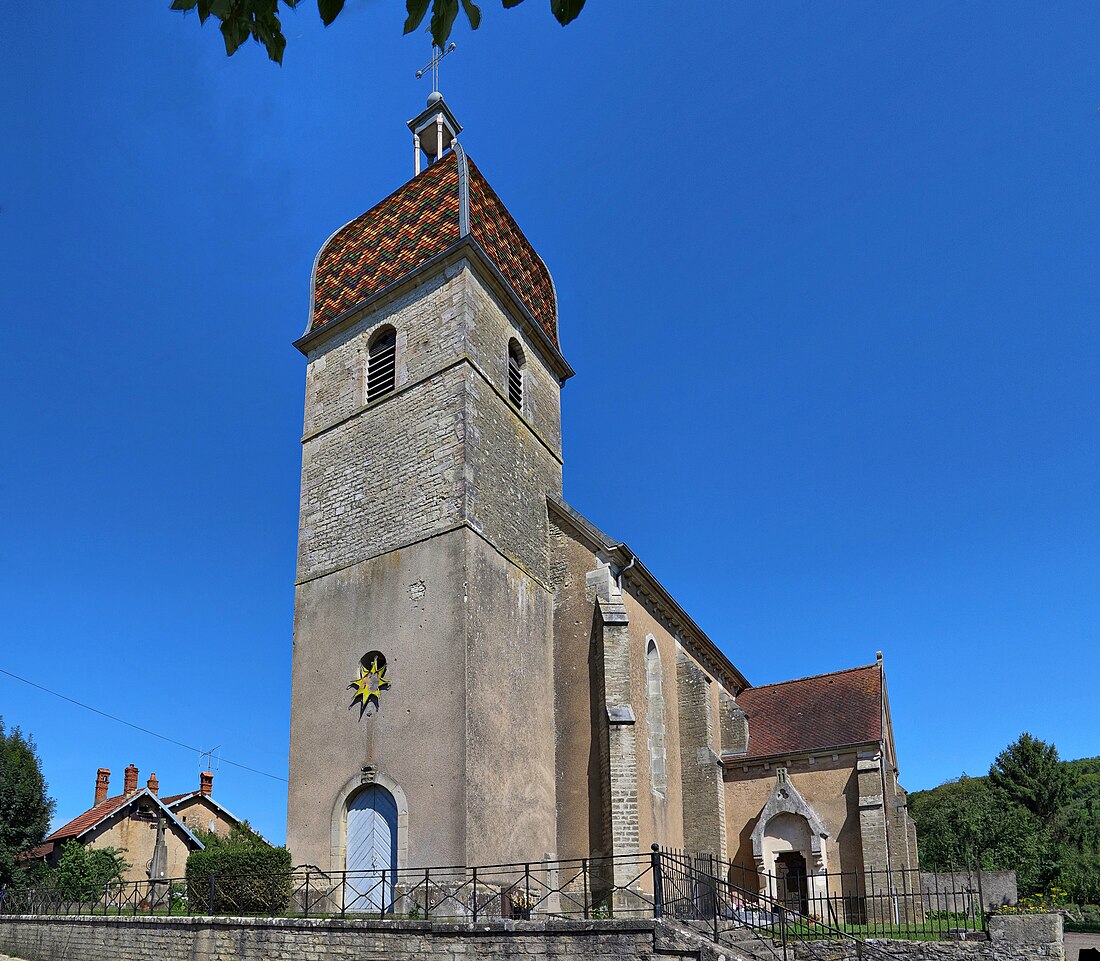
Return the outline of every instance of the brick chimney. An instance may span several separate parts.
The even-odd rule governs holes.
[[[137,790],[138,782],[138,769],[132,762],[124,771],[124,793],[129,793]]]
[[[147,780],[147,788],[154,796],[158,795],[159,787],[159,783],[154,771]]]
[[[200,794],[203,796],[211,796],[212,792],[213,774],[210,772],[202,772],[200,775]]]
[[[99,768],[97,772],[95,788],[95,806],[101,803],[108,797],[109,786],[110,770],[105,768]]]

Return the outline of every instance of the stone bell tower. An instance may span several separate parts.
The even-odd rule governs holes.
[[[460,127],[436,91],[413,122],[417,172],[410,182],[335,232],[318,252],[313,269],[308,328],[296,344],[307,360],[293,658],[288,840],[295,862],[335,870],[359,866],[360,824],[382,825],[381,855],[396,868],[538,859],[555,848],[555,774],[552,593],[550,588],[547,495],[561,496],[560,386],[573,373],[558,347],[556,297],[549,272],[489,184],[455,139]]]

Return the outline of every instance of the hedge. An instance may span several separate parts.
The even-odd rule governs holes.
[[[190,853],[186,866],[188,907],[189,913],[230,914],[278,914],[287,911],[291,894],[291,855],[287,849],[263,846],[225,845],[208,847],[204,850]]]

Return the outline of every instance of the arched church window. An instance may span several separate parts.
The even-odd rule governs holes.
[[[523,352],[517,340],[513,338],[509,343],[508,354],[508,397],[511,404],[519,410],[522,410],[523,398],[523,383],[525,362]]]
[[[370,342],[368,349],[367,378],[367,401],[371,402],[384,396],[394,390],[396,373],[396,331],[390,326],[376,333]]]
[[[650,779],[652,792],[663,800],[667,793],[667,783],[665,737],[665,711],[663,693],[663,682],[660,655],[655,641],[651,636],[648,640],[645,660],[647,691],[647,717]]]

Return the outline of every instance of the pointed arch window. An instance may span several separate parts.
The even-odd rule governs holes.
[[[508,353],[508,400],[518,410],[522,411],[523,405],[524,373],[525,361],[522,349],[518,341],[514,338],[509,342]]]
[[[654,637],[648,637],[645,661],[647,689],[647,716],[649,759],[649,769],[651,789],[655,796],[664,799],[667,795],[667,781],[665,735],[665,706],[663,694],[663,682],[660,656]]]
[[[370,342],[368,349],[367,378],[367,402],[374,401],[392,392],[395,388],[396,368],[396,331],[390,326],[377,332]]]

